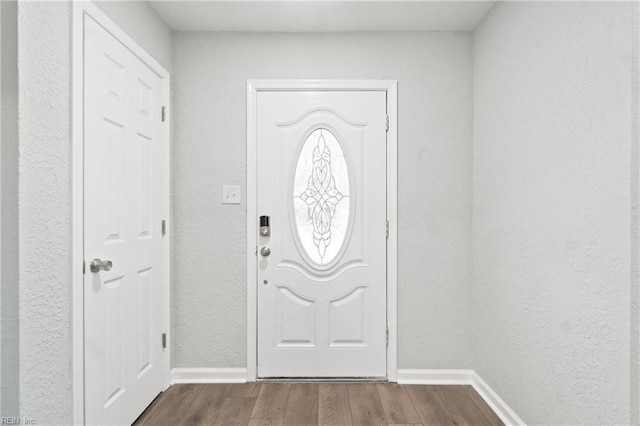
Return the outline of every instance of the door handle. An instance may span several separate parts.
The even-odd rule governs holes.
[[[92,273],[97,273],[101,271],[102,270],[107,272],[111,270],[113,265],[112,261],[107,260],[103,261],[98,258],[94,258],[90,263],[90,269]]]
[[[266,247],[261,248],[260,253],[263,257],[266,257],[270,255],[270,248]]]

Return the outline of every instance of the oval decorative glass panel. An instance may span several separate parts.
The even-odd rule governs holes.
[[[349,224],[350,202],[350,183],[347,165],[342,148],[334,134],[326,128],[320,128],[312,132],[304,142],[296,166],[293,193],[293,200],[298,237],[302,247],[310,259],[318,265],[328,265],[339,253],[345,240]]]

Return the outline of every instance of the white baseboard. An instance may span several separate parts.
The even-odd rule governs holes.
[[[171,384],[186,383],[247,383],[247,368],[175,368],[171,370]]]
[[[409,369],[399,369],[397,375],[398,383],[404,384],[445,385],[471,385],[505,424],[506,425],[525,425],[524,421],[520,418],[474,370],[451,370],[437,369],[431,370]]]
[[[476,391],[494,411],[506,425],[526,425],[525,423],[487,383],[474,371],[471,384]]]
[[[472,380],[473,370],[461,370],[431,369],[399,369],[397,373],[397,380],[399,384],[451,385],[467,384],[471,384]]]

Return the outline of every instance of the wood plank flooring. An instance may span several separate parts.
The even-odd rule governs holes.
[[[134,424],[141,426],[179,425],[211,425],[286,426],[327,425],[475,425],[504,425],[497,416],[471,386],[447,386],[401,385],[393,383],[250,383],[246,384],[178,384],[159,395]]]

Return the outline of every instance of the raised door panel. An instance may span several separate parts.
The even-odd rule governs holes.
[[[137,233],[138,238],[151,238],[151,221],[152,207],[151,176],[152,142],[150,138],[139,133],[136,138],[137,150],[138,166],[136,170],[137,178],[137,195],[136,199],[137,221],[138,228]]]
[[[104,383],[104,407],[107,408],[111,405],[125,393],[126,389],[126,367],[123,363],[125,356],[124,352],[127,347],[127,343],[124,338],[124,332],[125,322],[123,306],[125,301],[124,277],[120,276],[103,282],[104,291],[103,304],[104,330],[103,340],[106,353],[103,373]]]
[[[288,286],[284,285],[277,285],[277,317],[276,324],[278,325],[277,342],[276,347],[281,348],[312,348],[316,347],[316,339],[315,335],[316,325],[315,320],[316,300],[301,295],[297,293]]]
[[[105,117],[104,123],[105,127],[105,136],[106,140],[103,146],[104,154],[103,156],[106,160],[106,172],[103,176],[102,186],[104,187],[104,191],[102,195],[105,200],[104,207],[106,234],[105,243],[109,243],[122,242],[124,238],[123,220],[124,198],[124,158],[125,152],[124,148],[125,140],[124,123],[117,123]]]
[[[329,300],[329,321],[330,325],[329,332],[330,337],[329,342],[329,346],[334,348],[357,347],[367,347],[368,313],[368,286],[362,285],[354,288],[342,296]]]
[[[137,277],[137,305],[136,309],[138,314],[137,323],[137,346],[138,369],[137,378],[140,379],[152,366],[152,346],[154,341],[152,331],[152,304],[153,300],[152,293],[152,267],[138,272]]]

